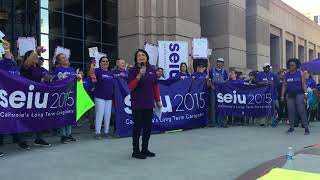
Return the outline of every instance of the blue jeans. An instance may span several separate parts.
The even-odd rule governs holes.
[[[71,132],[72,126],[70,125],[68,126],[67,126],[60,128],[60,132],[61,136],[63,136],[67,137],[71,136]]]

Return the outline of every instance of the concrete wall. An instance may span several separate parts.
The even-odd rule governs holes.
[[[235,67],[246,68],[247,65],[246,60],[246,18],[245,9],[246,5],[245,1],[241,0],[201,0],[201,28],[202,36],[207,37],[209,41],[209,48],[213,49],[213,59],[215,60],[220,57],[223,57],[225,60],[225,65],[228,67]]]
[[[149,43],[156,44],[158,40],[177,40],[188,41],[190,46],[189,48],[191,51],[191,44],[192,38],[199,38],[201,34],[200,19],[200,0],[119,0],[119,30],[118,34],[119,38],[119,57],[124,58],[129,62],[133,63],[133,53],[139,48],[143,48],[145,43]]]
[[[282,65],[284,66],[288,58],[292,56],[286,53],[292,53],[288,49],[287,45],[292,46],[286,42],[291,42],[293,47],[293,57],[300,58],[303,62],[317,57],[317,53],[319,52],[320,38],[320,26],[286,4],[279,0],[271,0],[270,4],[269,17],[270,26],[279,29],[280,33],[281,45],[282,45],[281,50]],[[274,30],[269,32],[272,34],[275,34]]]

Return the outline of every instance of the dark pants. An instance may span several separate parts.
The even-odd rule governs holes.
[[[286,119],[288,116],[287,104],[286,100],[284,101],[279,100],[279,103],[278,116],[279,119],[282,120]]]
[[[133,110],[133,122],[134,120],[132,139],[133,137],[133,150],[134,152],[138,152],[140,151],[139,146],[139,142],[141,130],[143,129],[142,146],[142,151],[144,150],[148,150],[148,146],[151,133],[152,124],[153,110],[151,109],[145,109],[143,110]]]
[[[292,97],[288,97],[287,102],[288,109],[288,113],[290,125],[291,129],[292,127],[293,129],[296,118],[296,112],[298,112],[301,122],[302,125],[306,128],[308,128],[307,118],[305,105],[304,100],[304,95],[302,94],[297,94],[296,96]]]

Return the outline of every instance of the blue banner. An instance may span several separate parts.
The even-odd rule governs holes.
[[[272,94],[272,86],[264,86],[248,85],[237,83],[226,83],[215,83],[216,106],[218,115],[221,116],[227,116],[250,117],[256,117],[271,116],[273,99]]]
[[[206,84],[206,80],[200,80],[184,79],[186,80],[172,81],[160,81],[160,91],[163,108],[161,109],[162,113],[154,113],[152,129],[153,133],[161,133],[169,130],[197,128],[207,126],[208,116],[208,93]],[[121,137],[131,136],[132,132],[133,119],[132,115],[130,97],[130,91],[125,80],[117,78],[115,89],[116,134]]]

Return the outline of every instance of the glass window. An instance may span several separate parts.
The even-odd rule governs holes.
[[[40,23],[41,33],[44,33],[49,34],[49,11],[44,9],[40,9]]]
[[[102,26],[102,42],[104,43],[113,44],[117,44],[118,35],[117,32],[117,27],[113,25],[103,23]]]
[[[79,62],[83,63],[83,42],[84,41],[76,40],[65,38],[64,41],[64,47],[70,49],[71,53],[70,61]]]
[[[84,5],[85,17],[88,18],[94,19],[96,20],[100,20],[101,18],[101,3],[100,5],[101,1],[99,0],[84,0]]]
[[[117,24],[117,9],[118,11],[117,3],[111,2],[112,1],[102,0],[102,20],[105,22],[116,24]]]
[[[64,18],[64,36],[69,37],[77,38],[82,39],[83,37],[82,32],[83,26],[82,28],[83,20],[83,19],[78,17],[67,15],[65,13]]]
[[[77,70],[78,69],[83,70],[84,66],[82,62],[78,62],[70,61],[71,67],[75,68]]]
[[[61,37],[49,36],[49,49],[48,47],[49,53],[49,58],[52,59],[54,55],[56,47],[58,46],[62,46],[63,45],[62,43],[62,39]]]
[[[114,65],[115,63],[115,61],[118,55],[117,55],[118,53],[117,54],[118,49],[117,51],[117,47],[114,46],[102,45],[102,52],[107,54],[107,56],[111,63],[111,65]]]
[[[49,59],[49,53],[50,49],[48,49],[49,47],[49,36],[44,34],[41,34],[41,40],[40,45],[45,47],[46,50],[48,50],[43,53],[42,54],[41,56],[45,59]]]
[[[58,11],[62,11],[62,0],[49,0],[49,8],[49,9]],[[42,1],[44,0],[40,0]],[[45,0],[47,1],[48,1],[48,0]]]
[[[58,36],[62,35],[62,14],[60,13],[50,11],[49,14],[49,33],[53,35],[60,35]]]
[[[78,16],[82,16],[82,11],[83,9],[82,4],[82,0],[64,0],[64,12],[71,14],[78,15]],[[90,2],[92,2],[97,0],[93,0]]]
[[[101,23],[96,21],[89,20],[85,20],[85,35],[84,39],[88,41],[95,41],[100,42],[101,37],[100,33],[101,35]]]

